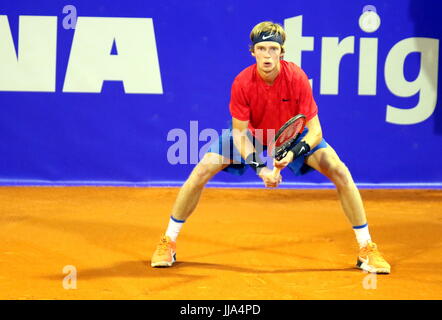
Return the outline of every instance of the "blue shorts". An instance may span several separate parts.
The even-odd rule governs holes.
[[[222,170],[239,176],[244,174],[248,167],[245,163],[245,160],[241,156],[239,152],[234,145],[233,140],[232,129],[228,130],[225,130],[221,136],[212,144],[210,146],[207,152],[217,153],[228,159],[231,159],[233,163],[224,169]],[[305,158],[312,154],[319,149],[328,147],[328,145],[324,138],[320,143],[308,153],[295,159],[295,160],[288,165],[288,168],[297,176],[303,175],[314,169],[305,164]],[[268,148],[255,140],[254,145],[258,153],[264,151]],[[307,134],[308,130],[306,127],[300,136],[297,141],[299,141]],[[253,141],[249,130],[248,132],[249,138]]]

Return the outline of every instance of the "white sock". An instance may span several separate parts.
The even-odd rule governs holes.
[[[370,233],[369,232],[368,225],[366,222],[366,224],[359,226],[353,226],[353,229],[355,233],[356,237],[358,243],[360,248],[365,247],[369,241],[371,241]]]
[[[167,230],[165,235],[170,237],[171,241],[176,242],[176,240],[181,229],[185,221],[186,220],[179,220],[172,217],[174,216],[171,216],[169,222]]]

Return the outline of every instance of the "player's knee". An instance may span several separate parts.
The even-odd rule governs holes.
[[[222,156],[218,154],[209,152],[208,154],[207,152],[201,160],[199,164],[210,165],[214,167],[215,170],[217,166],[221,166],[226,163],[227,163],[227,159],[226,159]]]
[[[337,187],[343,187],[347,186],[351,182],[351,178],[350,173],[347,167],[344,163],[339,160],[338,160],[329,166],[328,171],[328,176]]]
[[[211,178],[212,174],[211,170],[209,169],[209,165],[205,164],[200,164],[196,166],[191,176],[193,182],[196,184],[205,184]]]
[[[220,166],[209,163],[201,162],[195,167],[191,175],[191,180],[193,184],[202,186],[206,184],[216,173],[220,171]]]

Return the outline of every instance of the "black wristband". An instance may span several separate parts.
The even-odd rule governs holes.
[[[266,167],[266,164],[264,163],[256,152],[252,152],[254,153],[249,154],[245,160],[246,164],[250,166],[258,175],[260,171],[263,167]]]
[[[304,141],[301,141],[295,145],[291,150],[292,151],[294,155],[293,160],[300,156],[301,156],[309,152],[310,152],[311,148],[310,148],[309,144]]]

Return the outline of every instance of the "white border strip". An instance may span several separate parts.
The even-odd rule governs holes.
[[[0,186],[52,186],[56,187],[63,186],[90,186],[141,187],[180,187],[185,181],[154,181],[150,182],[144,181],[139,182],[121,181],[57,181],[35,180],[4,180],[0,179]],[[424,182],[394,183],[370,183],[360,182],[355,184],[360,188],[400,188],[407,189],[420,188],[437,189],[442,188],[442,182],[422,183]],[[210,181],[207,185],[207,187],[230,188],[264,188],[262,181],[250,182],[224,182]],[[335,188],[335,186],[331,183],[319,183],[297,182],[283,182],[280,186],[280,188],[295,189],[304,189],[302,188],[312,189]]]

